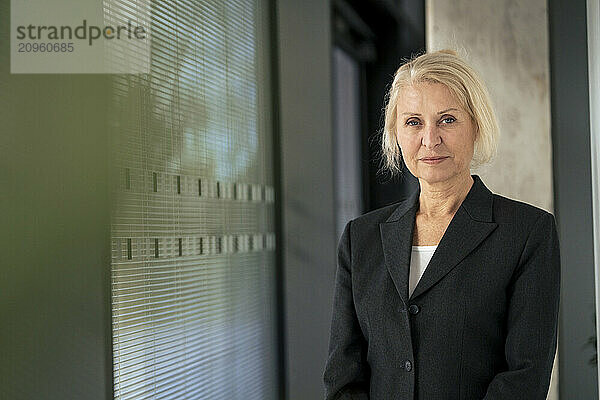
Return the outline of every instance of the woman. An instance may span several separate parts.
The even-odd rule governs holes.
[[[560,278],[559,246],[554,217],[542,209],[491,193],[478,176],[470,174],[470,168],[490,160],[494,152],[497,134],[497,125],[485,86],[472,68],[450,50],[421,55],[401,66],[394,76],[386,109],[383,148],[386,165],[393,173],[399,173],[402,160],[419,182],[419,189],[400,202],[368,213],[349,222],[340,238],[329,352],[324,374],[327,399],[474,399],[546,399],[556,347]]]

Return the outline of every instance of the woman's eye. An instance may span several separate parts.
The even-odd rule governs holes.
[[[414,126],[418,125],[418,121],[416,120],[408,120],[406,123],[406,125],[410,126]]]
[[[454,117],[448,116],[450,117],[446,117],[442,119],[442,122],[447,124],[450,123],[454,122],[456,119]]]

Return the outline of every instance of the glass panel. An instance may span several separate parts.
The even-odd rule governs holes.
[[[112,239],[112,292],[115,399],[205,398],[210,399],[267,399],[276,397],[276,363],[274,255],[274,207],[268,62],[267,1],[243,0],[223,2],[214,0],[201,2],[153,1],[151,71],[149,75],[121,75],[114,77],[112,105],[113,190]]]

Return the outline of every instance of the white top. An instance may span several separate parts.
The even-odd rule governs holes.
[[[409,283],[409,298],[412,294],[423,274],[437,247],[437,245],[432,246],[412,246],[411,258],[410,260]]]

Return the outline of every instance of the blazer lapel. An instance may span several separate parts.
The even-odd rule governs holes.
[[[418,207],[418,195],[421,191],[417,190],[404,200],[399,205],[389,218],[384,223],[380,223],[380,231],[385,261],[386,266],[391,276],[397,291],[404,303],[408,303],[408,285],[410,260],[411,254],[416,212]]]
[[[408,295],[408,278],[415,220],[418,205],[419,189],[399,205],[395,212],[390,216],[386,222],[380,224],[380,229],[386,265],[398,292],[400,296],[405,303],[424,293],[441,279],[480,244],[498,225],[492,221],[492,207],[493,195],[477,175],[472,175],[474,182],[469,192],[448,226],[434,254],[409,300]]]

